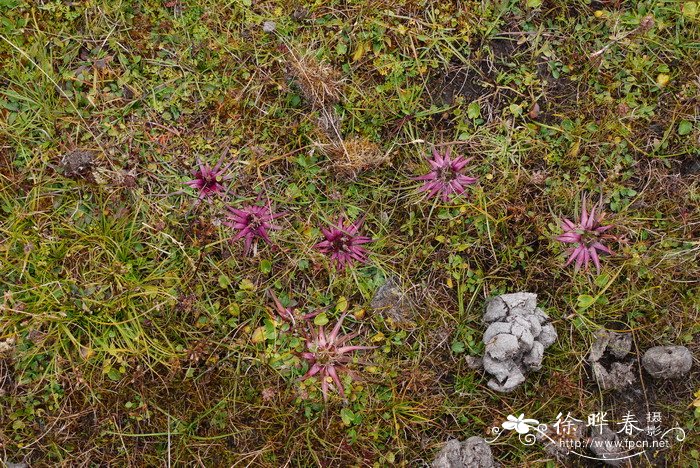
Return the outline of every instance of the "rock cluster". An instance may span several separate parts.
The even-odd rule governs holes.
[[[488,326],[483,337],[485,348],[483,363],[484,370],[492,376],[487,385],[492,389],[501,392],[510,392],[524,382],[527,372],[540,369],[545,349],[556,341],[557,335],[555,328],[549,322],[549,318],[536,304],[537,294],[522,292],[498,296],[487,302],[484,319]]]
[[[632,346],[632,335],[628,333],[618,333],[605,330],[601,330],[595,334],[596,339],[591,348],[588,358],[595,380],[603,390],[621,390],[629,387],[637,381],[638,369],[636,365],[636,360],[628,359]],[[693,356],[688,348],[681,346],[656,346],[647,350],[643,356],[641,362],[642,366],[651,377],[658,379],[670,379],[682,377],[691,370],[693,362]]]
[[[632,347],[632,336],[628,333],[618,333],[605,330],[600,330],[595,335],[596,339],[593,344],[588,357],[593,373],[594,378],[600,387],[605,390],[613,389],[620,390],[632,385],[636,380],[633,361],[627,362],[623,362],[630,352]],[[612,362],[606,367],[603,363],[604,358]]]
[[[437,455],[431,466],[433,468],[494,468],[498,466],[493,459],[490,447],[484,439],[476,436],[468,438],[466,441],[461,442],[455,439],[449,441]]]

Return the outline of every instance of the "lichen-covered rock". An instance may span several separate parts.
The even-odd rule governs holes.
[[[503,295],[491,299],[486,306],[484,320],[488,325],[483,337],[485,352],[483,360],[484,370],[493,377],[487,384],[491,389],[502,392],[510,392],[524,382],[527,372],[540,369],[545,349],[556,341],[557,335],[555,328],[549,323],[548,317],[536,304],[536,294],[523,292]]]
[[[483,369],[483,358],[476,356],[466,356],[465,359],[466,364],[468,368],[475,370]]]
[[[619,444],[619,439],[617,433],[611,429],[606,425],[601,427],[595,426],[591,426],[590,431],[590,441],[589,448],[596,457],[604,463],[610,466],[620,466],[626,463],[625,456],[627,454],[624,447]]]
[[[592,345],[588,357],[595,380],[603,390],[621,390],[628,387],[636,382],[634,361],[627,362],[621,361],[627,357],[632,347],[632,334],[612,332],[605,330],[600,330],[595,335],[596,339]],[[607,357],[604,361],[609,368],[606,368],[601,361],[606,355]]]
[[[632,336],[628,333],[618,333],[605,330],[599,330],[595,335],[596,339],[593,344],[589,356],[589,362],[599,361],[603,356],[605,352],[609,353],[615,358],[619,360],[624,358],[630,353],[632,345]]]
[[[410,322],[413,318],[413,310],[409,299],[405,291],[400,287],[399,280],[395,277],[389,277],[386,281],[376,292],[370,304],[371,308],[381,313],[392,320],[397,323],[405,323]]]
[[[693,358],[692,354],[688,348],[681,346],[657,346],[646,351],[642,359],[642,364],[644,368],[652,377],[660,379],[681,377],[687,374],[692,367],[693,362]]]
[[[552,423],[548,424],[546,428],[541,432],[537,432],[536,437],[539,442],[543,444],[546,452],[551,456],[562,462],[566,460],[574,446],[582,441],[587,435],[587,427],[584,421],[574,419],[568,421],[567,425],[556,426]]]
[[[94,157],[92,152],[83,150],[75,150],[65,154],[62,158],[60,165],[63,171],[65,177],[76,179],[81,178],[86,178],[91,173]]]
[[[613,362],[608,371],[600,362],[593,362],[591,365],[595,379],[599,386],[604,390],[621,390],[635,383],[636,381],[634,369],[634,362],[625,363],[617,362]]]
[[[436,457],[431,465],[432,468],[493,468],[499,466],[494,462],[490,447],[484,439],[479,437],[474,436],[469,438],[465,441],[461,442],[455,439],[448,441]]]

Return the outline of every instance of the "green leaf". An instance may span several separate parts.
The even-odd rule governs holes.
[[[601,288],[605,287],[608,283],[610,279],[610,278],[609,274],[605,273],[603,273],[596,277],[595,282],[596,285]]]
[[[346,426],[351,426],[355,418],[355,415],[353,411],[347,408],[343,408],[342,410],[341,408],[340,414],[342,421]]]
[[[563,119],[561,123],[561,128],[566,131],[572,131],[574,128],[574,122],[569,119]]]
[[[327,324],[330,321],[325,313],[321,313],[314,318],[314,324],[318,326],[322,326]]]
[[[542,2],[542,0],[527,0],[526,2],[526,6],[530,8],[537,8],[541,6]]]
[[[228,287],[231,283],[230,279],[224,274],[221,274],[218,278],[218,283],[220,287],[224,289]]]
[[[451,346],[452,353],[459,354],[465,351],[465,346],[463,342],[459,341],[454,341]]]
[[[700,2],[685,2],[682,7],[681,11],[683,15],[689,18],[694,18],[700,14]]]
[[[277,338],[277,331],[275,325],[275,323],[266,319],[265,321],[264,330],[265,338],[268,340],[273,340]]]
[[[478,102],[476,101],[472,101],[474,102],[470,103],[467,109],[467,114],[470,119],[475,119],[479,117],[480,115],[480,106]]]
[[[596,300],[593,296],[589,295],[585,294],[587,295],[579,295],[578,298],[577,302],[578,307],[580,310],[584,310],[591,306],[595,301]]]
[[[248,278],[244,279],[240,282],[239,287],[241,290],[248,291],[253,291],[256,289],[255,284],[250,281]]]
[[[682,136],[683,136],[687,135],[691,133],[693,127],[692,123],[686,120],[684,120],[679,123],[678,128],[678,134]]]
[[[271,261],[267,260],[261,260],[260,265],[260,270],[261,272],[266,274],[271,272],[272,270],[272,265]]]
[[[347,299],[343,296],[341,296],[338,301],[335,308],[336,312],[342,313],[343,312],[348,309],[348,303]]]
[[[510,110],[512,114],[516,116],[520,116],[522,113],[522,108],[520,105],[516,104],[511,104],[509,107]]]
[[[120,372],[115,368],[110,368],[110,369],[107,373],[108,378],[113,381],[117,381],[121,379],[122,376]]]

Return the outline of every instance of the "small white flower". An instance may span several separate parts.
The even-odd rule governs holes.
[[[502,423],[502,427],[507,430],[515,430],[520,434],[524,434],[528,433],[530,429],[535,427],[539,424],[539,420],[529,419],[525,419],[522,413],[517,418],[512,415],[508,415],[507,418],[508,421]]]

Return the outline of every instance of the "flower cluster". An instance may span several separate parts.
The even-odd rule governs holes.
[[[377,348],[373,346],[360,346],[347,344],[350,340],[357,336],[359,332],[343,335],[339,334],[346,314],[343,314],[337,322],[331,332],[327,335],[324,326],[319,326],[318,330],[312,329],[306,340],[306,351],[302,353],[302,357],[308,361],[310,368],[300,380],[305,380],[315,376],[320,378],[323,397],[327,401],[329,385],[332,381],[341,397],[346,398],[338,373],[346,370],[346,364],[353,362],[352,352],[360,350],[367,350]]]
[[[329,228],[320,228],[324,238],[313,247],[319,251],[329,256],[336,267],[341,270],[356,262],[367,263],[368,259],[368,252],[362,245],[372,242],[372,238],[358,234],[362,221],[347,223],[342,216],[337,223]],[[232,243],[239,240],[244,240],[244,250],[246,254],[257,249],[256,241],[260,239],[267,244],[272,243],[268,232],[283,229],[274,223],[276,219],[282,217],[285,213],[274,213],[269,203],[265,204],[247,204],[239,208],[227,207],[227,221],[221,223],[238,232],[231,239]],[[227,189],[224,183],[230,180],[232,176],[226,172],[230,165],[222,167],[222,159],[213,167],[199,160],[198,167],[194,172],[194,179],[186,182],[188,186],[197,190],[199,200],[205,199],[210,200],[213,196],[225,193]]]
[[[290,324],[286,332],[294,332],[300,329],[304,340],[304,349],[300,357],[307,361],[309,366],[308,371],[298,380],[302,381],[315,377],[319,377],[324,400],[327,400],[329,387],[332,382],[340,395],[345,399],[345,394],[339,375],[342,371],[347,371],[352,378],[353,374],[347,369],[346,365],[353,362],[352,353],[356,351],[374,349],[374,346],[360,346],[347,344],[360,333],[359,332],[343,335],[341,331],[343,322],[347,314],[342,314],[329,334],[327,333],[324,325],[315,328],[311,320],[323,311],[317,310],[311,313],[303,314],[291,307],[284,307],[272,290],[267,291],[273,301],[275,311],[281,320]]]
[[[600,272],[600,253],[608,254],[612,254],[611,250],[603,244],[606,231],[613,227],[613,225],[601,225],[601,222],[604,217],[604,213],[596,214],[596,209],[594,206],[588,214],[585,200],[583,200],[581,213],[579,221],[575,223],[565,217],[561,221],[561,226],[564,231],[564,233],[556,237],[557,240],[564,243],[574,245],[569,250],[569,256],[565,266],[575,262],[575,271],[579,271],[582,267],[587,270],[591,261],[595,266],[598,273]]]
[[[359,235],[359,231],[362,221],[346,224],[344,219],[341,217],[337,224],[328,228],[322,228],[321,231],[325,239],[313,246],[324,254],[328,255],[335,264],[341,271],[354,262],[367,263],[368,252],[362,245],[372,242],[370,237]]]
[[[443,156],[436,149],[433,149],[433,158],[428,161],[432,170],[427,174],[414,178],[425,183],[419,189],[420,192],[429,192],[430,197],[440,196],[443,202],[449,202],[451,198],[462,195],[465,191],[467,186],[476,183],[477,179],[463,174],[463,170],[472,158],[466,158],[459,156],[453,159],[449,148]]]
[[[359,332],[343,334],[342,329],[346,313],[342,314],[329,333],[323,324],[316,327],[312,322],[323,311],[319,310],[304,314],[293,307],[284,306],[272,290],[268,290],[278,319],[288,324],[281,333],[293,333],[304,340],[304,348],[299,357],[307,361],[308,369],[300,381],[318,377],[324,400],[328,399],[329,390],[334,387],[342,398],[346,397],[340,377],[340,372],[346,372],[353,376],[347,365],[355,361],[354,352],[377,348],[373,346],[350,345],[350,341],[358,336]],[[604,214],[594,207],[588,212],[584,199],[578,222],[563,218],[560,222],[564,232],[556,237],[558,241],[571,245],[566,266],[574,264],[576,272],[588,269],[592,262],[599,272],[601,267],[600,255],[613,253],[605,244],[607,232],[613,225],[602,225]],[[312,246],[317,251],[328,256],[335,268],[341,271],[357,263],[362,264],[368,262],[369,253],[366,247],[374,239],[361,233],[363,218],[353,221],[341,216],[336,223],[320,228],[322,238]],[[443,154],[433,149],[432,158],[428,160],[431,170],[426,174],[413,178],[423,183],[417,190],[446,203],[465,194],[469,185],[477,183],[478,179],[465,174],[465,170],[471,159],[460,156],[453,157],[449,149]],[[230,238],[232,242],[243,240],[245,254],[257,251],[257,240],[271,245],[270,232],[283,229],[275,221],[285,216],[285,212],[275,212],[269,202],[263,203],[259,201],[238,207],[226,206],[227,218],[222,224],[237,232]],[[233,177],[226,173],[229,166],[222,166],[222,160],[212,167],[198,160],[198,167],[194,172],[194,178],[185,184],[197,191],[198,200],[210,200],[216,195],[228,193],[226,183]],[[522,416],[515,422],[522,422]]]
[[[194,179],[184,183],[197,191],[199,200],[209,199],[213,196],[224,192],[226,188],[224,183],[231,179],[231,175],[226,173],[230,165],[222,167],[222,159],[213,167],[199,160],[198,163],[198,168],[193,171]]]
[[[275,219],[284,215],[284,213],[272,213],[269,203],[264,205],[246,205],[239,209],[228,207],[229,214],[228,215],[229,221],[222,223],[239,232],[231,239],[232,243],[242,238],[244,240],[245,252],[249,253],[255,239],[259,238],[267,243],[271,242],[268,232],[270,230],[278,230],[282,227],[272,224]]]

